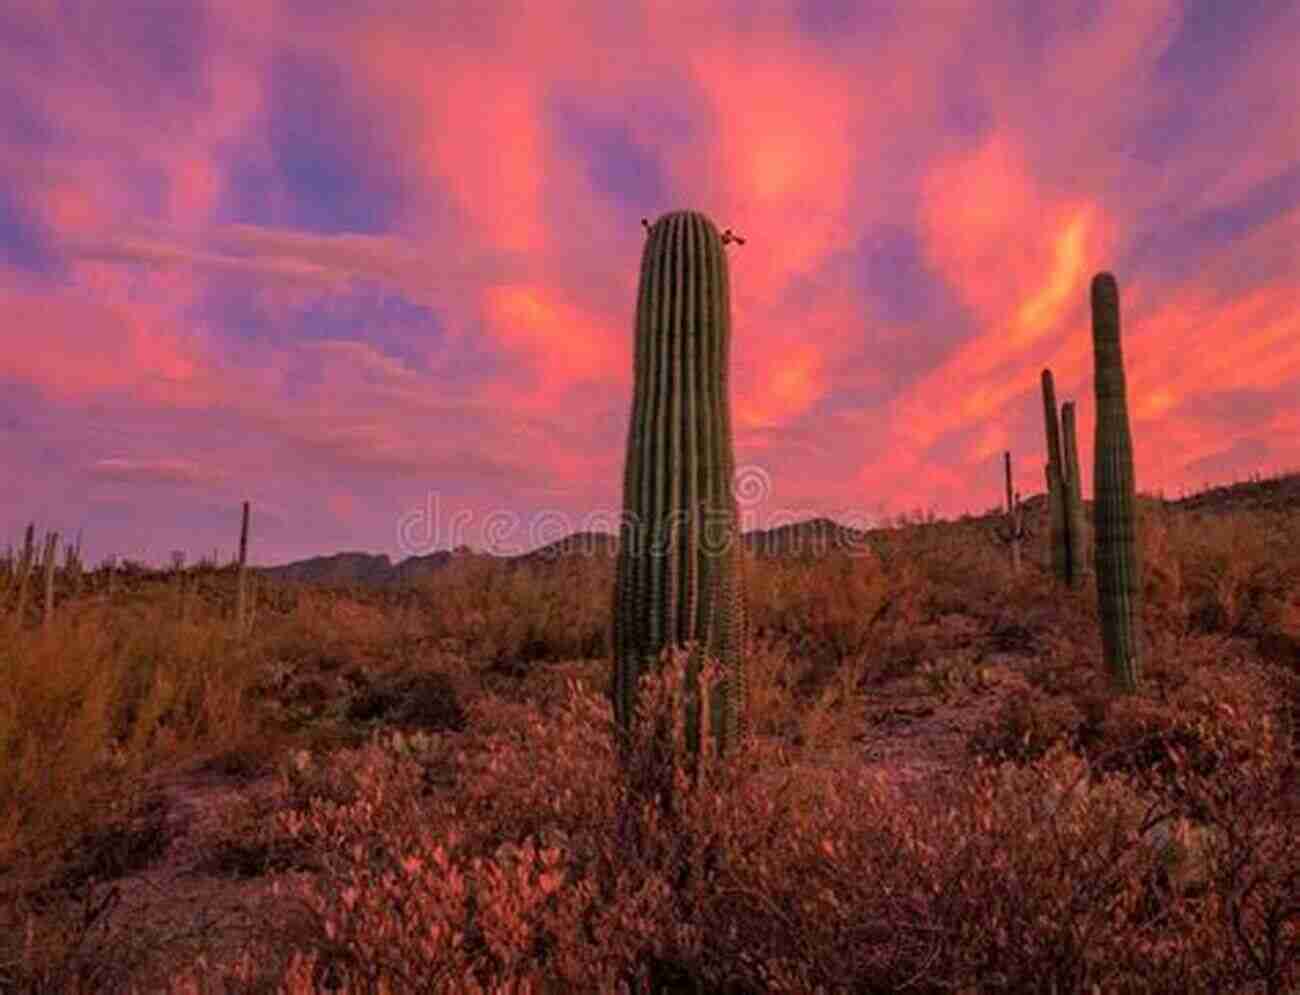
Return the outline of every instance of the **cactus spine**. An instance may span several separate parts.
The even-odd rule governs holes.
[[[699,756],[700,712],[698,676],[702,653],[716,660],[724,675],[708,708],[719,756],[743,731],[745,704],[744,658],[745,622],[737,506],[732,488],[734,465],[728,387],[730,332],[729,276],[723,241],[713,223],[700,212],[682,211],[666,214],[649,227],[642,254],[635,333],[634,388],[623,481],[623,506],[613,607],[613,709],[621,734],[626,737],[634,722],[638,680],[668,646],[692,647],[687,669],[686,746],[691,756]]]
[[[1066,476],[1064,494],[1067,549],[1068,583],[1073,587],[1078,587],[1087,568],[1088,534],[1083,504],[1076,432],[1074,402],[1064,402],[1061,408],[1061,421],[1064,467]]]
[[[1098,598],[1104,653],[1116,686],[1123,692],[1134,692],[1141,671],[1140,576],[1135,516],[1135,481],[1120,333],[1118,286],[1113,275],[1104,271],[1093,278],[1090,289],[1094,346],[1096,409],[1094,499],[1095,554]]]

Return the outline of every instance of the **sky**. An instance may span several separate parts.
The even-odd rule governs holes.
[[[866,526],[923,508],[950,517],[1002,503],[1002,452],[1011,451],[1016,485],[1026,496],[1044,489],[1043,368],[1053,370],[1058,401],[1075,400],[1084,494],[1091,497],[1094,413],[1088,282],[1103,269],[1118,278],[1137,489],[1167,495],[1300,466],[1300,106],[1294,79],[1300,5],[1269,0],[798,2],[232,0],[102,3],[32,0],[0,9],[0,550],[28,524],[83,536],[83,561],[232,555],[243,500],[252,502],[251,562],[266,565],[353,549],[403,558],[461,544],[517,553],[579,529],[614,530],[621,505],[643,217],[696,209],[747,239],[731,246],[731,404],[742,527],[768,527],[819,514]]]

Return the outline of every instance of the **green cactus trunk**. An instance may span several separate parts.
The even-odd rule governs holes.
[[[57,532],[47,533],[43,560],[44,576],[44,598],[42,616],[42,624],[47,627],[52,623],[55,604],[54,589],[54,579],[59,536]]]
[[[1094,508],[1095,554],[1099,611],[1105,657],[1117,687],[1123,692],[1134,692],[1141,672],[1140,591],[1140,570],[1135,517],[1135,479],[1120,335],[1118,286],[1112,274],[1103,272],[1094,276],[1091,286],[1097,420],[1095,436]]]
[[[246,500],[242,504],[241,527],[239,545],[236,587],[235,627],[237,633],[243,635],[247,630],[249,618],[248,593],[248,583],[246,566],[250,511],[250,503]]]
[[[1007,450],[1004,454],[1004,468],[1006,499],[1007,529],[1006,537],[1010,550],[1011,568],[1013,575],[1019,575],[1021,554],[1021,542],[1024,533],[1023,524],[1023,516],[1018,493],[1013,488],[1011,453]]]
[[[745,717],[744,643],[746,634],[737,507],[732,488],[734,461],[728,390],[730,319],[728,266],[720,234],[707,217],[695,211],[666,213],[649,228],[641,264],[635,336],[634,389],[623,483],[623,507],[613,607],[613,711],[621,733],[631,733],[640,678],[666,647],[691,645],[694,649],[688,668],[685,726],[687,753],[698,758],[700,727],[698,673],[703,653],[718,661],[724,676],[708,706],[719,757],[741,733]]]
[[[21,564],[19,572],[17,601],[14,613],[17,625],[21,627],[25,617],[25,606],[29,580],[33,574],[35,563],[34,530],[34,523],[29,523],[26,530]]]
[[[1076,433],[1074,402],[1064,402],[1061,409],[1061,420],[1064,466],[1066,475],[1064,493],[1065,504],[1064,513],[1066,533],[1067,568],[1067,584],[1073,588],[1079,587],[1088,567],[1088,533],[1083,502]]]
[[[1060,432],[1053,377],[1050,370],[1044,369],[1042,373],[1042,384],[1048,461],[1046,474],[1049,522],[1048,533],[1050,566],[1053,574],[1063,583],[1070,584],[1069,566],[1070,562],[1065,470],[1063,463]]]

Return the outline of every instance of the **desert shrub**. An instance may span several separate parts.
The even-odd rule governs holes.
[[[999,760],[1006,759],[1023,763],[1036,761],[1054,747],[1073,745],[1078,730],[1084,721],[1084,712],[1069,700],[1051,696],[1035,687],[1027,685],[1013,691],[1004,698],[996,713],[977,727],[968,741],[968,749],[974,755]]]
[[[1294,520],[1265,513],[1181,511],[1147,498],[1138,504],[1138,528],[1143,578],[1143,607],[1146,624],[1181,634],[1190,631],[1231,634],[1254,630],[1272,591],[1285,588],[1300,578],[1300,559],[1287,553],[1288,536],[1294,538]]]
[[[551,562],[514,564],[485,557],[468,557],[454,561],[423,584],[431,604],[431,630],[434,637],[459,640],[468,656],[494,667],[508,669],[537,660],[561,660],[600,656],[606,652],[613,587],[613,561],[607,556],[578,556]]]
[[[948,527],[948,541],[924,544],[915,554],[915,565],[927,582],[926,609],[933,614],[964,612],[972,606],[987,605],[1004,596],[1012,577],[1009,563],[1003,551],[992,544],[979,529]]]
[[[1117,696],[1108,703],[1095,753],[1103,769],[1126,771],[1138,777],[1141,782],[1166,797],[1179,798],[1181,790],[1176,782],[1174,757],[1183,756],[1187,768],[1197,776],[1231,783],[1231,772],[1247,759],[1275,755],[1281,734],[1280,711],[1273,686],[1259,668],[1239,662],[1231,668],[1204,666],[1189,670],[1184,681],[1161,699],[1142,694]]]
[[[456,685],[448,675],[435,671],[418,671],[399,675],[385,675],[383,679],[361,690],[348,707],[347,716],[354,721],[369,722],[382,719],[389,724],[432,731],[464,729],[466,719]]]
[[[889,583],[875,556],[837,553],[803,560],[753,561],[747,580],[752,625],[757,635],[795,641],[800,651],[815,657],[836,661],[866,652],[875,637],[875,628],[893,600]]]
[[[288,668],[331,670],[345,663],[360,660],[393,640],[393,620],[378,607],[345,592],[320,589],[305,588],[296,592],[291,608],[282,613],[265,613],[259,600],[259,622],[253,627],[252,637],[263,659],[277,661]]]
[[[0,744],[5,754],[0,779],[0,852],[19,838],[51,840],[91,816],[105,791],[111,793],[123,778],[133,777],[165,757],[178,758],[245,735],[251,723],[242,699],[255,674],[246,646],[237,645],[221,622],[177,622],[172,605],[165,602],[131,606],[119,614],[103,605],[87,605],[83,610],[57,617],[49,629],[19,631],[7,646],[5,665],[0,668]]]

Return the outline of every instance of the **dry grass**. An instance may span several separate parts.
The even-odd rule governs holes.
[[[1016,578],[986,522],[915,524],[886,536],[875,555],[745,561],[755,635],[750,658],[754,736],[727,758],[706,757],[699,782],[663,779],[673,748],[646,734],[623,768],[613,745],[605,657],[613,563],[597,557],[515,567],[483,558],[459,558],[418,591],[326,591],[278,585],[261,590],[252,634],[231,635],[232,577],[210,570],[181,591],[167,577],[133,577],[107,602],[93,575],[46,629],[5,616],[0,671],[0,991],[26,992],[985,992],[1292,992],[1300,981],[1300,796],[1296,782],[1300,675],[1300,513],[1274,506],[1227,514],[1171,513],[1146,500],[1140,521],[1149,659],[1139,695],[1115,699],[1101,666],[1095,604],[1089,591],[1063,592],[1043,573],[1041,540]],[[647,682],[643,730],[654,728],[680,692],[669,653],[662,678]]]

